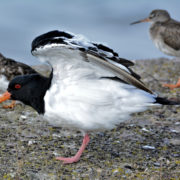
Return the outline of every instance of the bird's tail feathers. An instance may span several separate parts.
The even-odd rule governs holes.
[[[180,105],[180,101],[172,99],[168,99],[160,97],[156,97],[156,101],[153,103],[156,103],[164,105]]]

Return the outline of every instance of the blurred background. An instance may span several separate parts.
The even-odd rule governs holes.
[[[82,34],[92,41],[104,43],[114,49],[122,57],[133,60],[136,59],[147,59],[160,57],[164,57],[166,56],[157,49],[151,41],[148,33],[149,25],[148,23],[143,23],[132,26],[128,25],[132,22],[147,17],[152,10],[158,8],[167,10],[174,19],[180,20],[180,0],[153,0],[149,1],[145,0],[135,0],[137,1],[129,0],[33,0],[29,1],[21,0],[0,0],[0,52],[6,56],[31,65],[39,63],[36,58],[30,54],[32,40],[37,36],[48,31],[58,29],[72,32],[76,34]]]

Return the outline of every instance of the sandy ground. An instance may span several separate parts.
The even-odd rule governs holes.
[[[90,134],[91,140],[79,163],[68,165],[64,165],[59,161],[55,160],[55,156],[72,156],[77,152],[82,140],[82,136],[80,132],[72,132],[68,130],[50,126],[39,117],[36,112],[29,107],[22,104],[17,104],[16,108],[11,110],[3,109],[0,104],[0,179],[44,180],[75,179],[90,179],[94,180],[119,179],[137,179],[144,180],[148,179],[153,180],[164,179],[170,180],[180,179],[180,106],[168,106],[152,107],[142,113],[133,114],[132,118],[127,122],[121,123],[117,128],[110,131],[95,133]],[[162,59],[136,61],[135,71],[142,76],[142,79],[147,85],[151,89],[161,96],[171,98],[180,99],[180,89],[170,90],[161,86],[161,83],[170,82],[175,83],[180,75],[180,62],[174,60]]]

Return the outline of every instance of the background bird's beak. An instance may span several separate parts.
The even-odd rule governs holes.
[[[147,18],[137,21],[131,23],[130,25],[131,25],[143,22],[149,22],[151,20],[148,18]]]
[[[11,94],[7,91],[1,96],[0,97],[0,103],[4,101],[9,100],[11,98]]]

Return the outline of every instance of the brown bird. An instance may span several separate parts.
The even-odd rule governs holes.
[[[23,63],[15,61],[15,60],[8,58],[7,58],[0,53],[0,90],[6,90],[8,86],[10,80],[12,80],[15,76],[29,74],[36,74],[37,72],[29,66]],[[13,102],[9,105],[5,105],[2,107],[7,108],[13,108],[15,105],[15,101],[11,101]]]
[[[180,22],[177,21],[171,18],[169,14],[166,10],[156,9],[151,12],[147,18],[131,23],[131,25],[143,22],[148,22],[152,23],[149,30],[150,36],[156,47],[161,51],[166,54],[171,56],[180,57]],[[178,81],[176,84],[165,84],[162,86],[168,87],[172,89],[175,88],[180,87],[180,77]]]

